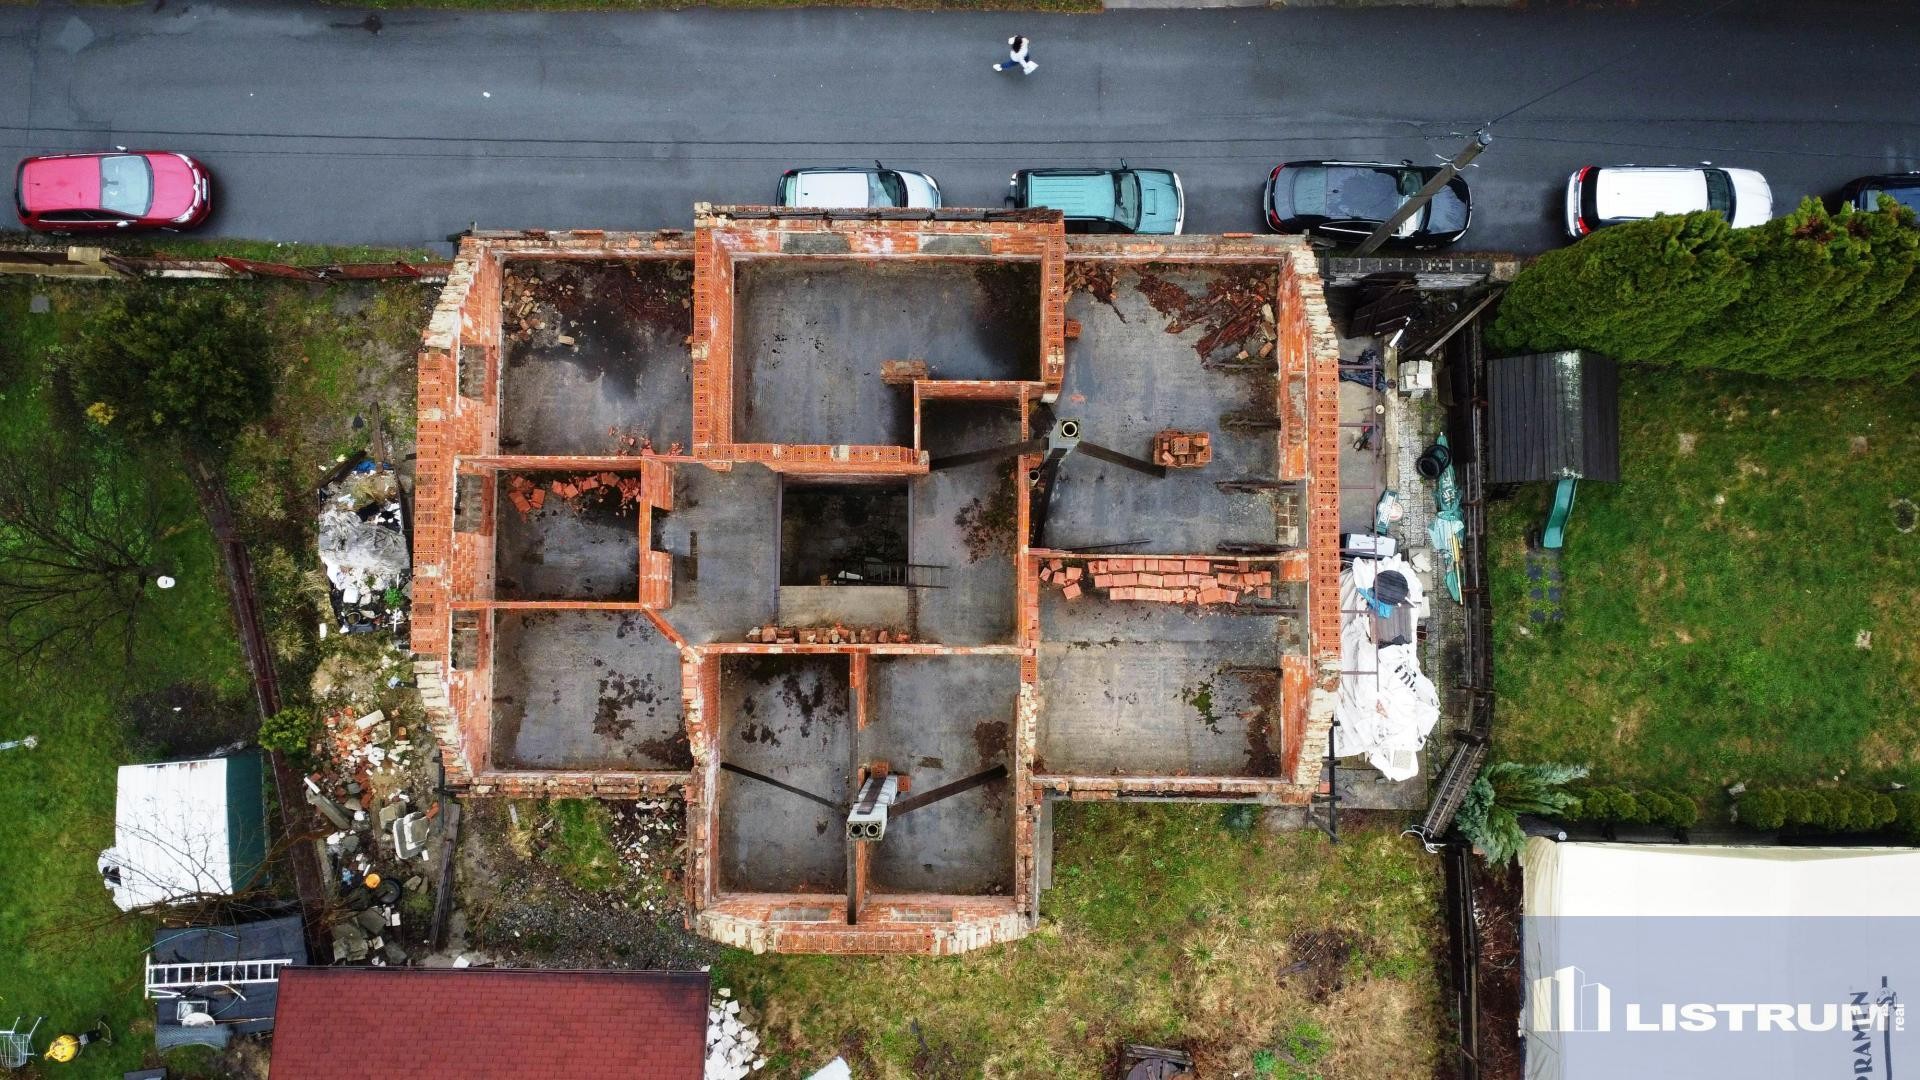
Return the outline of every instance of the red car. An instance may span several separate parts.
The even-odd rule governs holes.
[[[40,156],[22,160],[17,175],[16,206],[21,223],[32,229],[64,233],[156,229],[187,229],[199,224],[210,214],[210,177],[205,167],[193,158],[179,153],[137,151]]]

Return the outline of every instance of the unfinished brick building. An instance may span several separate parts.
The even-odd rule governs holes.
[[[682,796],[688,809],[688,899],[699,932],[752,950],[951,953],[1022,936],[1033,924],[1050,867],[1050,798],[1172,797],[1305,804],[1321,782],[1338,648],[1337,351],[1311,252],[1278,237],[1071,238],[1047,211],[811,212],[700,205],[693,231],[476,233],[465,239],[420,354],[414,645],[452,786],[473,796]],[[868,810],[884,786],[893,804],[882,838],[850,839],[849,812]]]

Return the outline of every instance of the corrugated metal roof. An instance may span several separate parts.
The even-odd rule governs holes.
[[[1614,360],[1589,352],[1565,351],[1494,359],[1488,362],[1488,480],[1492,483],[1520,483],[1572,477],[1611,482],[1620,480],[1618,370]]]

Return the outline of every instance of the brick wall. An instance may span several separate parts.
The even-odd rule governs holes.
[[[1155,238],[1067,237],[1051,212],[893,212],[847,215],[701,206],[694,233],[479,233],[465,241],[424,339],[420,367],[420,459],[416,500],[416,648],[429,717],[442,741],[451,786],[487,796],[626,798],[678,794],[687,801],[687,896],[697,929],[711,937],[757,951],[943,954],[1022,937],[1037,911],[1034,835],[1048,794],[1083,799],[1150,797],[1306,802],[1323,752],[1330,704],[1307,657],[1283,657],[1282,722],[1291,775],[1279,778],[1095,777],[1036,775],[1030,770],[1038,739],[1039,560],[1020,545],[1017,644],[955,648],[926,644],[771,645],[732,641],[690,648],[662,613],[672,602],[671,559],[649,548],[651,512],[671,508],[673,463],[727,468],[736,460],[818,475],[917,475],[927,469],[917,432],[922,400],[1018,400],[1025,429],[1033,401],[1057,397],[1065,367],[1065,262],[1072,257],[1209,261],[1272,260],[1278,267],[1282,417],[1293,416],[1281,460],[1309,483],[1308,552],[1272,559],[1290,580],[1308,579],[1313,656],[1337,651],[1337,588],[1314,586],[1337,581],[1337,418],[1324,406],[1337,385],[1337,353],[1312,257],[1295,241],[1253,236]],[[719,658],[730,653],[842,653],[851,657],[856,725],[866,722],[865,671],[868,655],[1015,655],[1021,660],[1011,782],[1016,803],[1012,897],[871,895],[857,863],[852,883],[859,921],[846,923],[845,897],[721,894],[716,871]],[[694,766],[686,773],[493,770],[488,756],[493,613],[511,606],[493,601],[494,477],[501,468],[642,472],[640,609],[681,649],[683,706]],[[799,252],[840,258],[1011,258],[1040,262],[1040,379],[1027,382],[916,381],[914,447],[739,444],[733,442],[734,267],[738,258],[793,257]],[[625,458],[504,456],[497,451],[501,267],[510,260],[662,255],[690,256],[695,266],[692,337],[694,445],[686,455]],[[478,618],[478,655],[466,670],[449,670],[450,618]],[[467,513],[457,534],[452,513],[456,469],[487,476],[480,514]],[[1024,486],[1016,503],[1018,533],[1027,536],[1031,511]],[[827,922],[792,922],[795,910],[825,907]],[[1332,517],[1316,501],[1332,491]],[[1321,624],[1323,602],[1332,614],[1330,633]],[[1019,463],[1023,472],[1039,464],[1030,454]]]

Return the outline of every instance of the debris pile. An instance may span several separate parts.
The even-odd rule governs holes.
[[[1244,363],[1271,358],[1276,343],[1274,298],[1279,288],[1271,270],[1249,266],[1223,270],[1213,275],[1205,292],[1197,297],[1179,285],[1148,270],[1141,270],[1139,289],[1153,307],[1167,319],[1166,332],[1176,335],[1197,327],[1203,331],[1194,348],[1203,362]],[[1237,349],[1229,359],[1216,357],[1224,349]]]
[[[912,634],[907,630],[882,627],[850,627],[836,623],[829,626],[799,627],[787,627],[771,624],[749,628],[746,634],[746,641],[756,643],[779,644],[900,644],[913,643]]]
[[[358,717],[351,709],[327,715],[318,755],[322,766],[305,778],[306,798],[334,829],[324,841],[336,902],[331,933],[335,963],[406,964],[411,956],[400,941],[402,900],[426,889],[425,863],[440,825],[440,804],[436,801],[419,811],[408,788],[411,771],[432,753],[415,749],[407,729],[378,710]]]
[[[1064,598],[1074,601],[1091,589],[1104,592],[1108,599],[1194,604],[1228,604],[1249,601],[1268,601],[1275,598],[1275,575],[1271,569],[1257,569],[1247,560],[1142,557],[1087,560],[1085,564],[1064,559],[1048,559],[1041,566],[1040,581],[1063,590]]]
[[[708,1012],[707,1052],[704,1073],[705,1080],[739,1080],[765,1067],[768,1058],[758,1055],[760,1038],[750,1025],[753,1019],[752,1014],[744,1011],[738,1001],[731,1000],[731,991],[725,987],[718,989]]]
[[[390,466],[365,460],[322,489],[318,526],[318,551],[328,579],[331,604],[339,632],[362,633],[384,628],[399,634],[405,627],[411,592],[411,563],[398,481]]]
[[[659,453],[653,445],[651,438],[635,429],[624,430],[616,426],[608,429],[611,456],[644,456]],[[681,455],[684,451],[684,445],[677,441],[670,444],[665,452],[670,455]]]
[[[617,497],[620,511],[628,509],[640,500],[642,492],[642,478],[637,474],[619,474],[609,470],[558,477],[543,484],[524,474],[510,475],[506,484],[508,500],[523,517],[545,508],[549,503],[562,504],[577,512],[590,503]]]
[[[1151,459],[1154,463],[1171,468],[1196,468],[1210,463],[1212,459],[1211,439],[1208,433],[1165,429],[1155,434],[1152,442]]]

